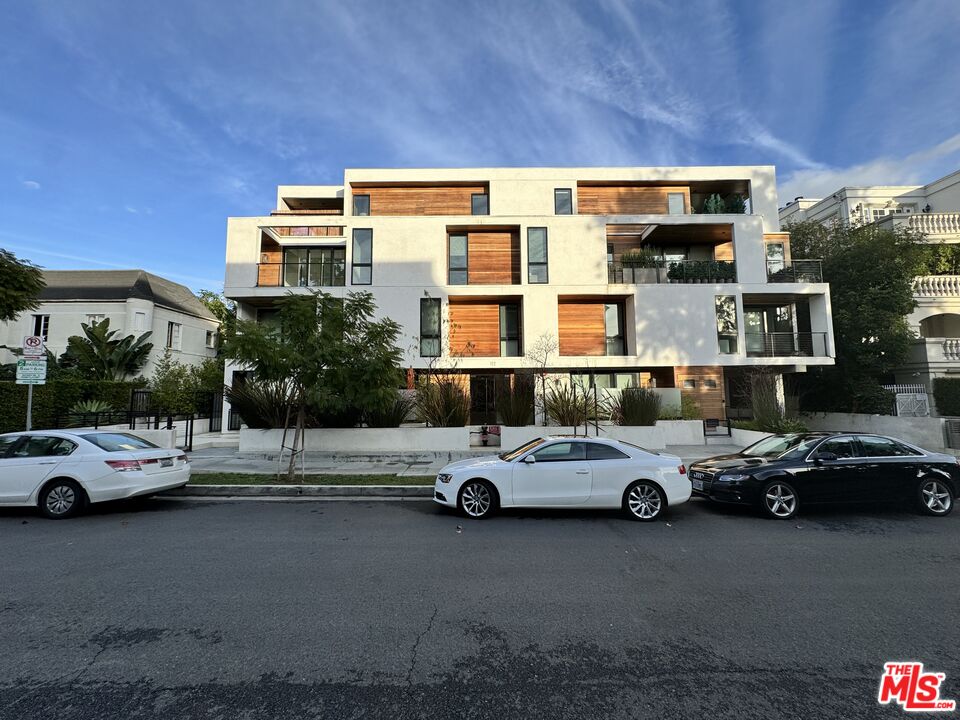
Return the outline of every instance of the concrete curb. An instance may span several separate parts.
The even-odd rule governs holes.
[[[393,486],[381,485],[188,485],[163,494],[171,496],[206,497],[389,497],[417,497],[432,498],[434,491],[433,486],[400,485]]]

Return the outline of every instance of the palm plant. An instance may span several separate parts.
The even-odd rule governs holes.
[[[263,429],[285,427],[293,401],[293,391],[292,384],[289,380],[271,381],[262,381],[252,380],[235,386],[225,388],[224,393],[233,410],[239,414],[245,424],[250,428]]]
[[[497,397],[496,404],[497,411],[503,424],[507,426],[518,427],[529,425],[533,423],[535,390],[532,376],[517,374],[514,379],[512,388],[506,384]]]
[[[576,426],[584,424],[587,418],[587,396],[584,389],[573,384],[561,383],[553,383],[546,395],[544,406],[545,412],[551,424],[562,426]]]
[[[392,401],[367,413],[365,419],[367,426],[371,428],[396,428],[406,422],[414,410],[415,402],[414,397],[399,393]]]
[[[136,374],[146,362],[153,345],[147,341],[151,334],[147,332],[138,337],[131,335],[122,336],[119,330],[110,331],[110,319],[106,319],[88,324],[82,323],[83,336],[72,336],[68,338],[67,348],[59,360],[62,367],[75,369],[78,373],[95,380],[123,380]]]
[[[427,381],[420,384],[417,390],[416,409],[421,420],[433,427],[464,427],[469,419],[470,406],[469,399],[460,386],[454,382],[446,381]]]
[[[645,388],[629,387],[622,390],[618,398],[613,401],[612,418],[617,425],[637,426],[655,426],[660,414],[661,398],[655,391]]]

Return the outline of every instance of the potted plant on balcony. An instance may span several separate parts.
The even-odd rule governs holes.
[[[725,212],[729,214],[744,214],[746,211],[746,199],[742,194],[737,193],[730,196],[728,196],[725,202]]]
[[[726,204],[722,197],[719,194],[715,193],[709,196],[705,201],[702,209],[703,214],[722,214],[727,213]]]
[[[658,269],[662,263],[662,258],[655,249],[646,247],[625,251],[621,257],[621,262],[624,272],[624,282],[642,283],[646,284],[658,282]]]

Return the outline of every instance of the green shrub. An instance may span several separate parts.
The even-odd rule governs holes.
[[[469,399],[459,384],[448,381],[442,381],[434,382],[426,381],[421,383],[417,390],[416,408],[418,415],[422,421],[433,427],[464,427],[469,420],[470,406]]]
[[[653,248],[645,247],[635,249],[631,249],[623,253],[620,260],[623,265],[628,267],[651,268],[661,267],[664,262],[660,252]]]
[[[746,199],[742,194],[737,193],[726,198],[725,203],[725,209],[728,214],[743,214],[746,210]]]
[[[705,214],[723,214],[727,212],[726,204],[722,197],[718,194],[714,193],[707,198],[704,203],[702,212]]]
[[[937,411],[942,416],[960,416],[960,378],[935,378],[933,382],[933,393]]]
[[[702,419],[702,413],[700,408],[694,397],[685,393],[681,393],[681,416],[683,420],[697,420]]]
[[[396,428],[408,420],[415,408],[415,399],[408,395],[398,393],[395,399],[384,407],[367,413],[365,420],[367,426],[373,428]]]
[[[77,403],[90,400],[98,400],[122,412],[129,407],[132,390],[144,387],[145,381],[92,381],[73,378],[52,380],[43,385],[34,386],[32,416],[34,429],[52,428],[63,422]],[[23,430],[25,426],[27,386],[8,382],[0,382],[0,432],[9,432]]]
[[[292,391],[289,382],[260,382],[252,380],[225,389],[225,396],[230,403],[233,410],[239,414],[243,421],[249,428],[264,429],[285,427],[288,419],[288,409],[290,408]]]
[[[619,396],[612,402],[612,419],[617,425],[638,426],[650,426],[655,425],[660,415],[661,403],[661,395],[650,389],[630,387],[622,390]]]
[[[547,391],[544,404],[544,409],[549,422],[554,425],[563,426],[576,426],[584,424],[587,418],[587,397],[583,388],[568,383],[554,383]]]
[[[535,393],[533,376],[525,374],[518,374],[514,376],[512,387],[506,383],[497,396],[496,405],[500,422],[504,425],[514,427],[520,427],[532,424],[534,419],[534,405]]]

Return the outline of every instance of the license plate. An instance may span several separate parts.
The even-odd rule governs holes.
[[[173,464],[173,459],[169,458],[162,458],[160,461],[160,466],[163,467],[171,467]]]
[[[699,480],[693,480],[691,481],[693,489],[700,490],[702,491],[704,486],[703,481]]]

